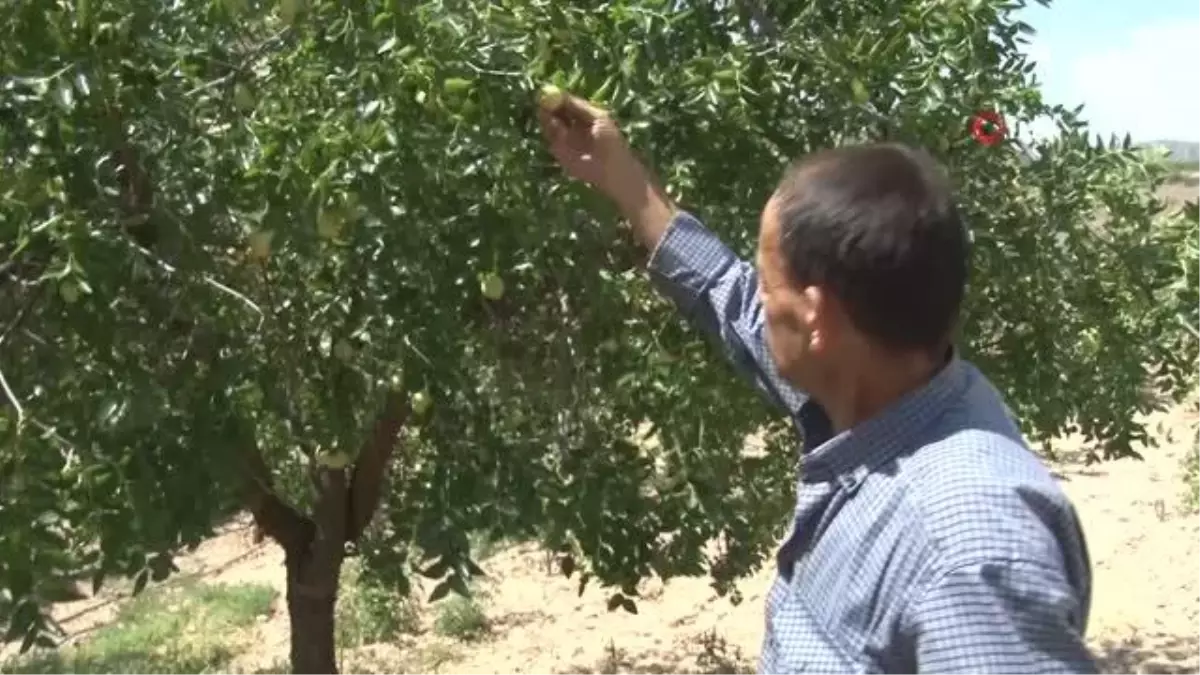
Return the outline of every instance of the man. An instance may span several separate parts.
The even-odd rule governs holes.
[[[1090,565],[1081,529],[1069,501],[1026,445],[999,395],[979,371],[955,355],[951,342],[964,294],[968,265],[968,238],[945,176],[929,155],[897,144],[851,147],[818,153],[791,166],[762,212],[756,265],[741,260],[693,216],[678,209],[631,150],[609,114],[569,95],[557,108],[538,112],[549,149],[568,175],[589,183],[615,202],[650,255],[649,271],[656,284],[694,323],[722,342],[731,358],[793,419],[803,437],[795,526],[778,553],[778,576],[767,599],[766,629],[759,666],[761,672],[945,672],[1008,673],[1095,672],[1083,638],[1090,602]]]

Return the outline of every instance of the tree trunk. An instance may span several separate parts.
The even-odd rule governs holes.
[[[340,564],[331,570],[326,567],[312,564],[311,555],[305,552],[294,554],[290,552],[286,555],[287,578],[287,602],[290,625],[290,660],[293,673],[308,675],[313,674],[333,674],[338,673],[336,655],[335,632],[335,612]]]
[[[287,598],[291,640],[290,655],[292,672],[305,675],[338,673],[335,633],[335,613],[341,569],[345,554],[345,544],[360,537],[378,508],[382,495],[384,478],[401,428],[408,414],[407,398],[394,391],[389,397],[371,432],[350,475],[344,469],[314,468],[317,496],[311,517],[303,516],[273,492],[271,474],[256,446],[248,442],[251,451],[245,454],[247,474],[247,505],[262,533],[279,543],[284,550],[287,575]],[[252,434],[244,431],[244,438],[252,439]]]
[[[293,544],[285,547],[285,563],[287,570],[287,598],[291,631],[291,664],[293,673],[307,675],[337,673],[335,634],[335,612],[341,566],[344,558],[347,527],[347,476],[343,470],[320,470],[317,475],[318,493],[309,537],[296,539]]]
[[[348,514],[348,492],[345,471],[325,469],[316,471],[318,494],[312,518],[302,516],[276,498],[271,492],[262,492],[254,508],[256,521],[284,549],[287,587],[286,594],[290,624],[290,653],[292,673],[308,675],[337,673],[335,633],[335,612],[341,567],[344,559]]]

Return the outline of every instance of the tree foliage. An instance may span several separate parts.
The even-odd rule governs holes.
[[[834,144],[887,137],[928,147],[952,168],[977,248],[962,349],[996,381],[1035,440],[1077,428],[1099,443],[1105,457],[1127,455],[1146,434],[1133,415],[1154,405],[1147,383],[1181,396],[1196,362],[1195,247],[1183,216],[1167,216],[1153,194],[1167,168],[1140,150],[1091,141],[1077,112],[1044,103],[1018,46],[1027,29],[1000,0],[791,2],[467,0],[422,2],[65,0],[57,3],[7,3],[0,15],[0,192],[0,372],[7,404],[0,411],[0,580],[13,636],[33,642],[48,629],[38,613],[50,584],[82,575],[164,579],[174,551],[200,541],[220,518],[248,506],[263,523],[288,510],[299,552],[324,535],[334,580],[346,538],[374,576],[407,589],[414,571],[439,580],[434,596],[461,589],[472,572],[467,533],[537,538],[561,553],[563,569],[614,587],[609,606],[630,609],[641,577],[711,574],[721,592],[764,561],[791,509],[795,442],[785,425],[650,288],[608,205],[561,178],[540,146],[532,118],[532,92],[550,81],[609,106],[677,195],[741,252],[751,252],[759,210],[788,158]],[[966,134],[969,116],[984,108],[1002,111],[1017,130],[1035,118],[1054,118],[1060,135],[1028,146],[979,147]],[[744,437],[765,427],[766,451],[743,452]],[[288,533],[267,528],[286,548]]]

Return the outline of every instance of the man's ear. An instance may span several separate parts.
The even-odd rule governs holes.
[[[803,324],[808,335],[809,349],[814,352],[818,352],[828,346],[832,333],[830,297],[818,286],[808,286],[801,291],[800,319]]]

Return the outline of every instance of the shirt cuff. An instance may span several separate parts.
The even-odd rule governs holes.
[[[684,211],[679,211],[672,219],[665,233],[652,253],[648,266],[651,279],[659,289],[677,302],[686,311],[690,311],[696,300],[722,274],[738,260],[735,254],[694,216]]]

